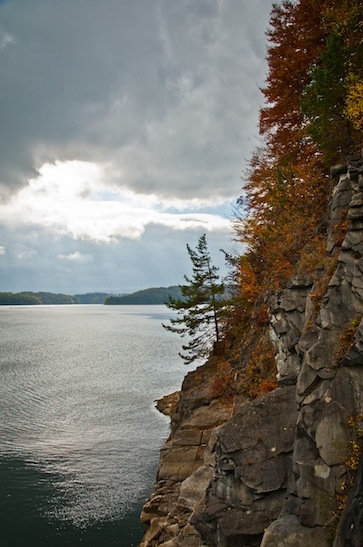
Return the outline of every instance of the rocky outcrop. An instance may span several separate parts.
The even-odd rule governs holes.
[[[270,315],[270,336],[275,348],[277,375],[277,379],[280,385],[295,385],[301,369],[302,355],[299,346],[300,337],[305,323],[307,298],[313,284],[312,276],[306,275],[301,275],[293,278],[289,283],[286,289],[282,293],[278,293],[272,296],[269,301]]]
[[[248,542],[245,545],[260,545],[263,533],[266,527],[277,519],[281,511],[287,487],[297,417],[294,401],[294,387],[279,388],[260,399],[250,403],[245,403],[232,419],[219,429],[217,434],[215,470],[214,477],[207,492],[204,502],[192,516],[192,521],[204,539],[212,545],[232,545],[235,540]]]
[[[180,400],[180,392],[176,391],[161,398],[156,401],[156,407],[158,411],[167,416],[171,416],[176,412],[177,406]]]
[[[351,420],[358,420],[362,412],[363,366],[363,354],[360,342],[362,335],[361,319],[363,312],[363,257],[361,243],[363,239],[363,212],[361,194],[363,179],[357,168],[361,161],[339,170],[332,198],[327,248],[335,269],[324,285],[318,280],[307,298],[305,325],[298,344],[302,357],[301,369],[297,377],[296,396],[298,407],[298,415],[292,462],[291,481],[282,513],[297,515],[299,532],[301,525],[306,527],[306,536],[312,527],[321,534],[325,529],[327,546],[336,525],[335,516],[339,498],[352,470],[346,466],[351,455],[353,438],[356,432],[352,431]],[[345,236],[341,243],[337,238],[337,226],[344,226]],[[266,534],[264,545],[275,545],[276,533],[270,543]],[[317,289],[321,292],[320,301],[314,303]]]
[[[266,297],[270,317],[269,332],[275,353],[278,388],[253,401],[237,395],[234,401],[216,399],[211,388],[212,361],[186,377],[176,411],[172,415],[172,434],[161,451],[160,466],[155,491],[144,507],[142,519],[148,526],[142,546],[252,546],[273,547],[355,546],[362,544],[362,486],[363,466],[361,462],[355,485],[353,484],[359,462],[363,406],[363,168],[361,158],[350,158],[348,165],[335,167],[332,172],[334,186],[329,211],[326,260],[314,277],[300,273],[294,276],[283,291]]]
[[[191,516],[202,499],[213,477],[215,462],[214,450],[216,439],[216,432],[221,425],[230,419],[233,411],[233,401],[216,401],[211,386],[211,369],[209,364],[188,374],[184,380],[177,409],[172,416],[172,430],[169,438],[161,449],[160,462],[154,492],[144,505],[140,520],[148,527],[140,547],[159,545],[171,547],[180,545],[194,547],[201,545],[201,536],[191,522]]]

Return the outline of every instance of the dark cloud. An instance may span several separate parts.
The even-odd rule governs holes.
[[[45,160],[58,159],[107,160],[115,166],[115,179],[135,190],[184,197],[207,194],[211,190],[217,194],[232,195],[238,191],[238,177],[245,158],[249,156],[252,136],[256,133],[258,99],[257,86],[262,81],[264,68],[264,30],[271,4],[265,0],[236,0],[212,1],[122,0],[65,0],[61,2],[45,0],[19,0],[1,4],[0,48],[1,72],[0,118],[4,139],[0,154],[0,181],[5,185],[21,185]]]
[[[229,231],[223,224],[215,221],[221,207],[234,200],[240,191],[240,176],[257,140],[258,111],[262,98],[257,87],[263,83],[265,68],[265,33],[272,0],[53,0],[0,0],[0,121],[2,133],[0,152],[0,290],[46,290],[66,292],[105,290],[129,290],[155,285],[180,283],[190,267],[185,245],[195,243],[204,228],[203,223],[178,225],[181,217],[206,211],[211,215],[206,227],[211,249],[219,266],[224,264],[219,249],[228,247]],[[91,170],[98,165],[103,177],[60,180],[59,174],[67,173],[65,160],[88,162]],[[55,181],[43,176],[45,163],[53,163],[59,171]],[[104,233],[106,224],[115,236],[111,243],[96,234]],[[118,194],[120,209],[107,202],[107,192],[115,199]],[[122,224],[136,226],[136,232],[128,236]],[[120,222],[115,214],[108,219],[103,211],[120,211]],[[97,183],[102,197],[97,199]],[[167,211],[170,216],[156,215]]]

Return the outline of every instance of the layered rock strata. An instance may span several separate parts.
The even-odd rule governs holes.
[[[142,546],[211,546],[314,547],[358,545],[363,533],[360,517],[363,513],[362,470],[358,473],[355,487],[353,482],[359,462],[362,428],[363,378],[363,170],[361,158],[351,158],[347,166],[338,166],[332,171],[333,189],[329,212],[326,261],[315,277],[300,274],[291,279],[283,292],[269,296],[270,336],[275,351],[278,388],[253,402],[237,396],[230,404],[214,398],[211,386],[209,364],[188,375],[185,380],[176,412],[172,416],[172,433],[162,450],[155,492],[145,504],[142,519],[148,527]],[[351,489],[345,511],[340,515],[346,492]]]
[[[202,544],[200,535],[189,519],[204,496],[207,488],[213,478],[215,462],[214,450],[216,439],[216,432],[221,425],[230,419],[233,411],[232,404],[215,400],[210,383],[210,371],[207,365],[194,372],[188,374],[184,380],[177,409],[172,415],[172,426],[169,438],[161,449],[160,462],[154,492],[144,505],[141,520],[147,527],[147,531],[140,546],[145,547],[159,545],[170,547],[181,545],[196,547]]]

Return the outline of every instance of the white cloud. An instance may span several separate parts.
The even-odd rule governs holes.
[[[112,243],[121,238],[138,239],[143,235],[148,225],[157,225],[173,230],[190,230],[198,228],[204,231],[222,230],[229,231],[229,221],[216,214],[197,212],[203,207],[210,206],[212,201],[193,200],[184,202],[180,200],[169,200],[163,201],[155,195],[138,194],[114,185],[107,184],[107,166],[102,166],[87,162],[73,161],[42,165],[37,178],[33,179],[7,202],[0,204],[0,215],[3,224],[8,226],[25,225],[40,227],[62,235],[68,235],[77,240],[87,240],[106,243]]]
[[[262,98],[258,90],[265,76],[265,30],[273,0],[137,0],[65,0],[60,2],[45,0],[21,0],[4,2],[0,0],[1,128],[4,137],[0,150],[0,280],[4,290],[32,289],[58,291],[131,288],[181,281],[189,263],[185,244],[196,242],[201,232],[208,232],[208,239],[216,257],[230,236],[229,210],[240,192],[240,175],[255,143],[259,108]]]
[[[83,254],[78,251],[66,255],[60,254],[56,256],[61,260],[73,262],[87,263],[93,261],[93,257],[91,255],[87,254]]]

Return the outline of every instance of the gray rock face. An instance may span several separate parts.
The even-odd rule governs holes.
[[[185,381],[177,411],[172,416],[172,434],[162,450],[157,485],[154,493],[145,505],[142,519],[148,526],[142,547],[161,545],[175,546],[262,547],[328,547],[336,534],[334,547],[363,545],[363,479],[363,461],[340,523],[337,510],[343,486],[353,480],[352,451],[359,441],[360,430],[351,425],[363,411],[363,161],[355,159],[352,165],[338,166],[332,170],[335,185],[331,201],[326,249],[334,267],[324,273],[326,280],[299,275],[293,278],[282,292],[269,296],[270,323],[269,330],[275,353],[278,388],[258,400],[246,401],[237,397],[233,408],[214,400],[207,380],[196,383],[198,372],[190,374]],[[337,229],[338,224],[346,229],[345,234]]]
[[[281,510],[288,483],[297,416],[295,405],[295,387],[277,388],[259,400],[244,404],[235,416],[219,429],[217,436],[215,472],[215,477],[207,494],[204,506],[199,508],[199,514],[193,514],[193,522],[202,535],[206,536],[213,545],[228,545],[235,540],[259,543],[265,528],[276,519]]]
[[[304,324],[307,296],[312,286],[313,282],[311,276],[300,276],[292,279],[285,291],[276,295],[270,299],[270,337],[275,349],[276,355],[277,378],[280,385],[291,385],[295,384],[301,368],[301,352],[298,344]]]
[[[328,238],[328,252],[337,255],[337,265],[321,301],[320,309],[316,311],[313,324],[308,324],[306,316],[305,326],[298,342],[298,347],[302,355],[300,371],[297,378],[296,395],[298,406],[298,415],[292,460],[292,471],[281,517],[266,530],[262,547],[280,545],[320,545],[327,541],[329,524],[338,525],[334,515],[342,485],[347,479],[346,463],[350,458],[352,433],[348,425],[349,418],[362,413],[363,363],[361,318],[363,313],[362,270],[363,241],[361,199],[362,177],[351,177],[351,171],[349,167],[339,173],[339,179],[333,193]],[[337,223],[345,218],[350,220],[341,248],[336,242],[334,230]],[[288,534],[280,530],[288,523]],[[291,543],[291,534],[298,538],[295,543]],[[309,294],[305,309],[309,309]]]
[[[160,462],[154,492],[144,504],[141,519],[147,529],[140,547],[149,547],[159,545],[175,547],[182,546],[196,547],[202,545],[200,535],[191,522],[191,515],[198,508],[213,477],[215,460],[214,451],[216,439],[216,432],[221,425],[231,418],[232,406],[214,399],[211,391],[210,380],[210,371],[206,365],[187,375],[184,381],[177,410],[172,417],[172,431],[168,440],[161,449]]]
[[[361,456],[358,471],[354,487],[352,490],[348,499],[334,543],[334,547],[354,547],[363,545],[363,459]]]
[[[323,530],[321,530],[314,528],[306,529],[306,527],[302,526],[298,518],[293,515],[286,515],[276,520],[273,524],[271,524],[265,533],[260,547],[307,547],[312,546],[327,547],[331,544],[327,540],[326,535]]]

